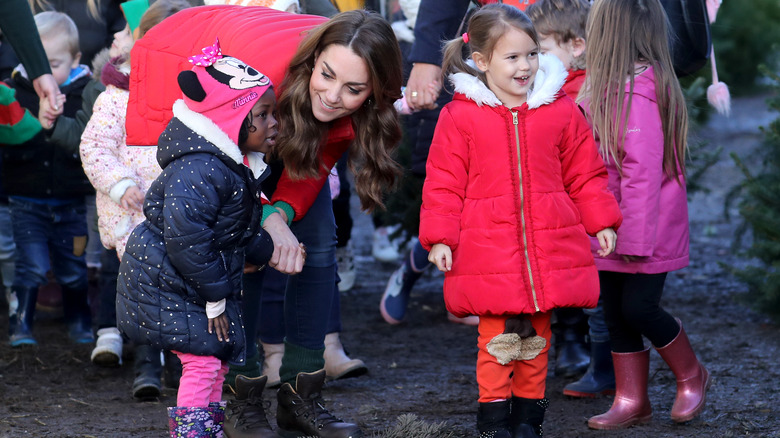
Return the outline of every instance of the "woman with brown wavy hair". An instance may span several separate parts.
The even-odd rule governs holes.
[[[280,248],[277,269],[294,264],[299,241],[306,246],[306,261],[300,274],[290,277],[285,292],[285,347],[280,374],[283,384],[278,395],[277,421],[281,433],[302,433],[308,436],[362,437],[358,426],[338,420],[307,396],[318,394],[325,377],[323,353],[325,334],[340,330],[335,253],[335,226],[329,185],[325,183],[330,170],[344,153],[349,153],[349,164],[355,176],[355,187],[363,209],[369,211],[382,206],[382,192],[394,185],[401,169],[391,156],[401,137],[398,117],[392,103],[401,96],[402,75],[400,50],[390,25],[378,14],[356,10],[339,14],[309,32],[291,60],[281,91],[278,107],[279,133],[272,155],[285,165],[276,187],[264,188],[271,196],[271,203],[291,227],[277,227],[278,232],[269,231]],[[313,411],[305,413],[299,409],[301,402]],[[309,423],[307,414],[316,417],[319,424]]]

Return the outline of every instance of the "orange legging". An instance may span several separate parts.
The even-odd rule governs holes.
[[[486,345],[493,337],[504,332],[507,316],[481,316],[479,321],[478,354],[476,371],[479,390],[479,402],[483,403],[498,400],[508,399],[512,396],[533,399],[542,399],[545,395],[546,380],[548,361],[548,354],[551,336],[550,320],[552,312],[546,312],[530,315],[525,315],[531,322],[538,335],[544,337],[547,342],[545,347],[537,357],[531,360],[519,361],[513,361],[505,365],[498,363],[497,359],[488,353]]]

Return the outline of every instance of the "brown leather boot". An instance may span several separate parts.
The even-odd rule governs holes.
[[[311,437],[334,438],[356,438],[364,436],[357,425],[344,422],[327,411],[322,403],[321,390],[325,380],[325,369],[311,373],[299,373],[296,378],[296,386],[295,390],[289,383],[284,383],[278,391],[277,396],[277,424],[279,428],[277,432],[283,438]]]
[[[279,370],[280,370],[285,349],[284,343],[278,344],[267,344],[261,342],[264,354],[264,358],[262,366],[262,374],[268,377],[267,388],[277,388],[281,386],[281,382]]]
[[[680,329],[678,335],[666,346],[656,349],[675,375],[677,382],[677,394],[671,412],[672,420],[679,423],[686,422],[694,418],[703,410],[706,400],[706,392],[711,384],[711,376],[705,367],[700,363],[695,354],[679,319],[677,319]]]
[[[616,394],[612,405],[608,412],[590,418],[587,425],[593,429],[602,429],[606,430],[627,428],[633,425],[647,423],[652,419],[652,409],[647,392],[649,365],[649,348],[642,351],[627,353],[612,353],[616,383]]]
[[[358,359],[350,359],[346,354],[337,332],[327,334],[324,341],[325,348],[324,355],[326,376],[328,380],[335,380],[353,377],[357,377],[367,373],[368,369],[362,360]]]
[[[271,428],[266,416],[265,409],[266,402],[262,399],[262,394],[267,381],[266,376],[252,378],[242,375],[238,375],[235,380],[235,399],[228,401],[226,409],[223,429],[228,438],[273,438],[278,437]]]

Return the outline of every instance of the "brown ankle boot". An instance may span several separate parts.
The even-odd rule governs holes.
[[[678,335],[666,346],[656,349],[675,375],[677,383],[677,394],[671,412],[672,420],[679,423],[688,421],[694,418],[703,410],[706,399],[706,392],[711,384],[711,377],[706,368],[700,363],[695,354],[679,319],[677,319],[680,329]]]
[[[225,434],[231,438],[273,438],[278,437],[271,428],[266,416],[265,409],[268,402],[263,401],[262,394],[267,381],[267,376],[251,378],[239,374],[235,380],[236,395],[234,400],[228,401],[225,411],[224,430]]]
[[[344,422],[327,411],[322,403],[321,390],[325,380],[325,369],[311,373],[301,373],[297,374],[295,390],[289,383],[284,383],[278,391],[277,396],[277,423],[279,436],[286,438],[292,438],[304,436],[309,437],[336,438],[358,438],[364,436],[357,425]]]
[[[358,359],[350,359],[346,354],[337,332],[327,334],[324,341],[325,347],[324,355],[326,376],[328,380],[335,380],[353,377],[357,377],[367,373],[368,369],[362,360]]]
[[[616,394],[612,405],[608,412],[590,418],[587,425],[593,429],[623,429],[635,425],[649,422],[652,417],[652,409],[647,392],[649,365],[649,348],[642,351],[627,353],[612,353],[616,383]]]

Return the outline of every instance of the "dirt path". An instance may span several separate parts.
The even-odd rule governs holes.
[[[650,424],[618,432],[590,431],[585,424],[589,416],[606,411],[612,399],[575,400],[562,397],[561,390],[569,380],[550,376],[547,394],[551,401],[544,425],[546,437],[734,437],[739,436],[780,437],[780,370],[780,330],[762,316],[735,302],[734,297],[744,293],[744,287],[725,273],[719,262],[728,265],[743,264],[729,247],[735,225],[722,219],[723,194],[740,176],[727,154],[733,150],[746,157],[761,138],[756,127],[768,124],[776,115],[766,111],[763,98],[735,100],[732,119],[715,116],[699,135],[713,147],[724,146],[720,162],[707,174],[705,184],[713,191],[694,195],[691,202],[692,266],[669,277],[665,302],[667,309],[682,319],[697,353],[715,377],[705,411],[699,418],[685,425],[676,425],[668,418],[675,389],[674,377],[656,353],[651,354],[650,396],[655,416]],[[324,393],[332,412],[359,423],[369,435],[386,436],[401,414],[412,413],[427,423],[447,422],[436,436],[474,437],[477,390],[474,373],[476,329],[448,323],[441,298],[441,276],[427,273],[413,294],[407,322],[391,328],[380,317],[377,304],[394,264],[379,264],[370,257],[370,218],[357,214],[353,241],[357,250],[358,281],[355,288],[342,296],[344,328],[342,338],[353,356],[364,359],[370,369],[369,376],[330,383]],[[41,345],[34,349],[11,350],[4,341],[0,345],[0,437],[164,437],[167,430],[165,407],[175,404],[175,391],[166,389],[159,401],[140,403],[131,400],[132,369],[129,356],[121,369],[99,369],[89,363],[90,346],[71,347],[59,321],[40,321],[35,328]],[[266,390],[266,397],[275,409],[275,392]],[[7,318],[0,318],[0,334],[7,331]]]

